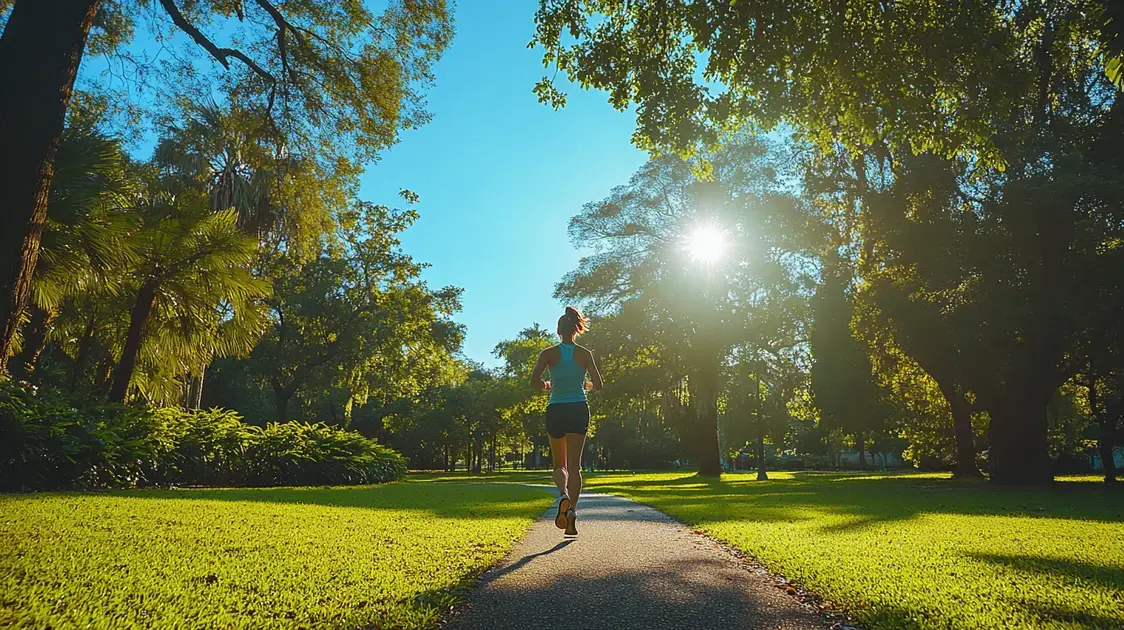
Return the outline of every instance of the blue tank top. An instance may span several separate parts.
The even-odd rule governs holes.
[[[549,403],[570,403],[587,401],[585,389],[586,369],[577,363],[574,359],[575,345],[562,343],[558,345],[561,355],[560,361],[550,369],[551,375],[551,391]]]

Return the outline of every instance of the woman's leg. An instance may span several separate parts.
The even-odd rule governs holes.
[[[560,494],[566,494],[567,490],[567,471],[566,467],[567,457],[567,442],[565,438],[556,438],[549,435],[550,448],[553,466],[553,480]]]
[[[575,509],[582,486],[581,460],[586,438],[586,434],[568,433],[565,436],[566,452],[566,468],[568,475],[566,493],[570,500],[570,509]]]

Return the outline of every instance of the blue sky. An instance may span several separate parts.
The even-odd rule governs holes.
[[[407,188],[420,195],[420,220],[402,237],[404,249],[417,259],[432,264],[425,277],[432,286],[456,285],[464,288],[463,312],[457,319],[468,327],[464,354],[489,366],[498,364],[490,353],[495,344],[536,321],[550,327],[561,313],[561,306],[552,296],[555,283],[576,266],[580,257],[566,235],[567,222],[585,202],[603,199],[614,185],[624,184],[647,157],[629,143],[636,116],[616,111],[607,103],[607,94],[569,88],[567,106],[559,112],[539,103],[530,89],[546,72],[541,63],[541,52],[525,48],[533,34],[536,0],[499,0],[486,2],[458,2],[455,40],[436,69],[436,85],[427,98],[434,120],[422,128],[404,133],[400,142],[363,176],[361,193],[366,200],[398,206],[398,189]]]

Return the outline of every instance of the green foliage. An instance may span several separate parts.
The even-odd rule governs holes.
[[[213,211],[236,210],[238,229],[259,239],[263,257],[273,256],[282,250],[302,260],[315,256],[324,235],[334,228],[337,210],[347,206],[356,173],[354,169],[329,172],[314,161],[277,151],[262,134],[255,133],[251,125],[252,114],[237,107],[227,108],[211,103],[206,105],[191,105],[182,117],[167,123],[153,156],[153,164],[160,170],[166,186],[176,190],[202,191],[208,196]]]
[[[1124,90],[1124,6],[1111,0],[1104,0],[1094,5],[1094,10],[1099,9],[1103,11],[1101,15],[1102,25],[1100,41],[1105,59],[1105,72],[1110,81],[1119,89]]]
[[[49,389],[24,388],[9,381],[0,381],[0,481],[3,490],[103,487],[129,487],[144,483],[159,455],[158,423],[148,410],[112,403],[75,406],[72,401]]]
[[[972,155],[990,164],[1003,164],[991,124],[1018,109],[1020,96],[1038,87],[1039,40],[1060,55],[1072,55],[1085,67],[1100,69],[1105,60],[1096,40],[1120,26],[1114,22],[1106,26],[1098,1],[1092,11],[1064,0],[1036,3],[926,1],[904,4],[867,0],[843,3],[817,1],[798,5],[784,2],[583,1],[542,3],[536,15],[536,34],[531,44],[543,46],[543,62],[560,70],[584,88],[606,89],[611,105],[622,110],[635,104],[639,116],[635,140],[641,147],[687,152],[719,141],[722,132],[749,122],[769,128],[784,121],[822,149],[855,151],[872,145],[951,155]],[[541,101],[563,106],[564,97],[546,77],[535,89]]]
[[[271,389],[274,405],[272,419],[283,421],[293,417],[289,404],[296,396],[308,407],[326,398],[325,393],[335,393],[331,400],[341,424],[349,423],[352,408],[373,398],[380,404],[417,394],[428,386],[449,381],[455,370],[452,357],[462,342],[464,329],[450,318],[460,309],[460,289],[451,286],[432,291],[419,276],[423,267],[401,251],[396,237],[418,217],[415,211],[395,211],[383,206],[361,203],[341,215],[341,228],[314,259],[306,263],[291,255],[281,255],[270,263],[269,272],[274,278],[267,331],[245,362],[250,381],[244,386]]]
[[[452,39],[452,13],[444,0],[391,3],[378,13],[360,1],[342,3],[326,0],[271,1],[211,0],[184,2],[174,0],[117,0],[102,3],[87,49],[87,54],[144,58],[128,46],[137,35],[155,38],[171,51],[171,61],[154,66],[150,72],[137,72],[130,84],[145,91],[149,112],[174,121],[193,108],[184,95],[213,94],[242,111],[238,124],[243,132],[257,136],[273,148],[315,162],[325,173],[350,172],[354,165],[373,161],[379,152],[397,142],[399,130],[423,124],[430,116],[424,109],[424,91],[433,82],[432,68]],[[132,101],[107,80],[94,91],[117,109]]]
[[[550,497],[540,490],[514,485],[399,483],[355,488],[337,488],[144,491],[0,496],[0,627],[184,627],[429,629],[459,600],[474,578],[502,557],[531,523],[549,505]]]
[[[1124,624],[1124,613],[1119,606],[1120,586],[1124,573],[1124,497],[1115,488],[1075,482],[1060,483],[1048,490],[998,489],[975,482],[956,482],[943,475],[858,475],[773,473],[770,483],[757,483],[745,474],[724,475],[721,481],[710,481],[680,473],[586,476],[586,485],[592,489],[623,495],[654,507],[741,550],[781,575],[854,613],[870,627],[899,629],[1082,628],[1116,628]],[[1098,544],[1074,544],[1093,539]]]
[[[124,270],[129,278],[126,291],[133,298],[114,388],[120,378],[137,387],[149,400],[178,401],[180,389],[173,379],[177,376],[202,370],[214,356],[246,354],[256,343],[266,322],[259,300],[269,293],[268,282],[255,276],[251,267],[256,257],[256,241],[238,229],[236,212],[230,209],[212,213],[197,194],[194,207],[187,192],[170,199],[158,197],[142,213],[144,225],[132,238],[140,263]],[[142,368],[138,378],[120,371],[126,357],[135,352]],[[134,330],[141,334],[134,339]]]
[[[928,1],[908,4],[867,1],[800,5],[761,2],[543,2],[536,16],[535,43],[544,47],[544,59],[584,87],[605,88],[616,108],[638,107],[637,143],[644,148],[704,155],[732,129],[785,125],[812,150],[804,165],[804,198],[821,226],[810,224],[805,231],[819,256],[842,257],[861,280],[856,299],[873,301],[894,342],[937,383],[954,419],[958,472],[974,473],[973,414],[987,410],[992,478],[1005,483],[1041,483],[1050,479],[1046,408],[1055,391],[1080,369],[1083,339],[1095,327],[1098,339],[1115,326],[1094,314],[1119,308],[1120,290],[1107,265],[1119,267],[1121,98],[1103,72],[1119,82],[1119,12],[1111,2],[1079,5],[1063,0],[1034,3]],[[860,350],[833,372],[857,382],[817,392],[823,401],[873,401]],[[560,105],[562,96],[546,79],[535,88],[541,99]],[[861,414],[848,412],[848,422],[862,422]]]
[[[5,490],[175,485],[255,486],[377,483],[396,479],[405,471],[406,461],[395,452],[359,434],[320,424],[282,423],[259,427],[245,424],[235,412],[221,410],[187,411],[171,408],[152,410],[115,404],[79,404],[47,389],[24,389],[8,382],[0,383],[0,435],[3,445],[0,474]]]

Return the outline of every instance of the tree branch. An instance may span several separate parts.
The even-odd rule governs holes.
[[[218,47],[184,17],[175,4],[173,0],[160,0],[161,4],[176,26],[191,37],[194,42],[204,49],[226,69],[230,69],[229,58],[232,57],[242,62],[254,72],[274,85],[277,81],[270,73],[240,51],[234,49]]]

